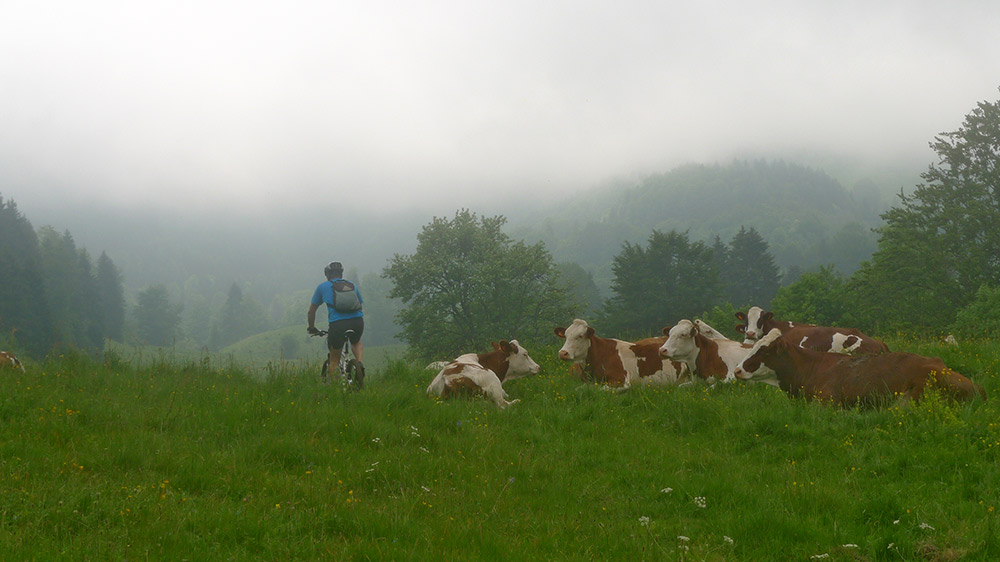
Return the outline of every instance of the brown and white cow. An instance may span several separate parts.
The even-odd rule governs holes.
[[[684,363],[692,374],[707,382],[723,381],[730,382],[734,380],[733,371],[751,350],[751,346],[722,337],[709,337],[701,330],[706,324],[683,319],[674,326],[663,328],[663,333],[668,337],[658,351],[661,356]],[[761,372],[755,373],[754,380],[777,386],[777,381],[772,371],[766,367],[761,367]],[[718,333],[708,326],[709,333]]]
[[[751,378],[750,373],[763,364],[775,371],[779,385],[789,396],[815,399],[845,407],[887,405],[898,400],[918,401],[927,388],[935,388],[948,397],[958,400],[966,400],[978,395],[986,399],[984,389],[964,376],[950,369],[938,358],[931,358],[905,352],[887,352],[877,355],[851,356],[835,353],[816,351],[800,347],[785,338],[778,329],[772,329],[754,348],[750,355],[734,370],[738,378]]]
[[[427,394],[448,398],[456,394],[482,394],[493,400],[502,409],[519,400],[508,401],[508,396],[501,385],[505,381],[539,373],[540,366],[530,358],[526,349],[517,340],[493,342],[494,351],[483,354],[463,354],[443,367],[427,388]]]
[[[582,319],[576,319],[568,328],[556,327],[553,333],[566,340],[558,353],[559,359],[572,362],[583,378],[587,377],[610,386],[626,388],[639,384],[676,384],[689,381],[690,377],[686,366],[681,363],[660,357],[658,350],[666,338],[648,338],[634,342],[596,336],[595,329]]]
[[[750,308],[747,313],[737,312],[736,317],[744,323],[736,326],[736,330],[745,334],[747,340],[756,340],[773,329],[779,329],[787,340],[794,342],[800,347],[817,351],[851,354],[868,355],[883,353],[889,351],[888,347],[884,342],[867,336],[857,329],[819,326],[807,324],[795,324],[791,322],[775,320],[772,312],[766,312],[756,306]]]
[[[0,369],[8,368],[21,370],[23,373],[25,370],[23,364],[13,353],[6,351],[0,351]]]

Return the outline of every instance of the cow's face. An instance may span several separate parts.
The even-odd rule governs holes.
[[[769,369],[761,369],[767,359],[774,356],[781,347],[786,343],[780,339],[781,333],[779,329],[772,329],[766,336],[757,341],[747,355],[734,371],[735,377],[747,380],[755,378],[755,376],[770,375],[774,372]]]
[[[581,362],[585,361],[590,348],[592,338],[595,332],[593,328],[588,325],[586,321],[577,318],[568,328],[556,328],[554,332],[558,336],[566,340],[558,353],[559,358],[564,361]]]
[[[540,370],[540,366],[530,357],[527,350],[515,340],[508,342],[501,342],[502,350],[507,354],[508,370],[506,378],[509,379],[537,374]]]
[[[697,353],[697,345],[694,338],[698,334],[698,330],[694,323],[687,319],[679,321],[678,324],[670,328],[664,328],[663,333],[668,336],[666,342],[659,348],[659,354],[664,357],[679,361],[693,358]]]
[[[755,307],[750,308],[746,316],[746,327],[744,333],[747,339],[756,340],[762,336],[763,323],[765,315],[765,312],[759,307],[753,306]]]

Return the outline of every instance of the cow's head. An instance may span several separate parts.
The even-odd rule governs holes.
[[[499,341],[498,346],[499,350],[505,353],[508,364],[508,370],[505,379],[508,380],[536,374],[540,371],[540,367],[529,355],[527,350],[515,340],[510,340],[510,342],[504,341]]]
[[[567,328],[557,327],[554,330],[555,335],[566,340],[558,353],[559,358],[564,361],[581,362],[585,361],[591,345],[591,339],[595,334],[595,330],[589,326],[587,322],[581,319],[575,319],[571,325]]]
[[[697,328],[699,333],[710,339],[730,339],[700,319],[696,319],[694,323]]]
[[[766,367],[765,362],[789,344],[781,337],[781,331],[775,328],[771,330],[768,334],[756,342],[747,355],[735,369],[733,374],[738,378],[747,380],[755,378],[755,375],[762,374],[773,376],[773,371],[766,368],[761,370],[762,366]]]
[[[773,313],[765,311],[759,307],[754,306],[750,308],[744,319],[746,323],[743,332],[746,338],[752,340],[756,340],[763,336],[763,332],[764,322],[773,317]]]
[[[682,361],[692,359],[697,355],[697,345],[695,339],[699,332],[697,326],[689,320],[685,319],[678,322],[674,327],[667,327],[663,328],[663,334],[667,336],[667,340],[659,349],[659,353],[662,357],[666,357],[678,361]]]

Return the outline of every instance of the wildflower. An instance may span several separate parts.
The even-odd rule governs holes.
[[[734,540],[732,538],[727,536],[723,536],[723,539],[727,544],[732,545],[734,544]]]
[[[426,492],[430,492],[430,490],[429,488],[425,486],[421,486],[422,489]]]
[[[689,542],[690,540],[690,538],[686,536],[680,536],[676,537],[682,542]]]
[[[706,497],[698,496],[693,499],[693,501],[697,507],[701,508],[703,509],[707,507]]]
[[[372,439],[372,442],[377,444],[380,443],[380,438],[376,437]]]
[[[850,544],[845,544],[841,546],[844,548],[859,548],[857,544],[853,544],[849,543]]]
[[[810,559],[816,560],[828,558],[830,555],[827,553],[823,553],[825,554],[820,554],[811,556]]]
[[[671,492],[672,492],[672,488],[668,487],[660,490],[661,493],[668,494]]]
[[[922,522],[919,526],[920,529],[924,530],[928,530],[932,531],[936,529],[935,528],[928,524],[924,522]]]
[[[639,523],[643,526],[648,526],[650,522],[650,518],[647,516],[643,516],[639,517]]]

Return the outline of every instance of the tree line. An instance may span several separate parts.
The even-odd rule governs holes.
[[[103,251],[95,263],[88,251],[77,247],[69,231],[61,234],[48,225],[36,231],[14,202],[0,197],[0,339],[9,347],[39,359],[54,350],[76,348],[97,354],[103,351],[105,338],[121,340],[124,334],[125,304],[121,273],[111,259]]]
[[[583,268],[558,267],[542,242],[530,245],[514,240],[501,230],[505,217],[479,217],[463,209],[451,219],[437,218],[423,229],[414,255],[396,255],[382,273],[395,284],[391,295],[402,300],[403,338],[421,358],[439,358],[485,348],[485,341],[514,337],[537,338],[582,311],[594,314],[600,327],[618,336],[648,337],[681,318],[703,317],[725,332],[731,330],[734,310],[752,305],[770,307],[778,316],[801,322],[858,327],[875,334],[901,330],[936,336],[950,331],[970,337],[1000,336],[1000,106],[999,102],[980,102],[956,131],[941,134],[930,144],[940,158],[921,175],[923,182],[882,215],[876,251],[849,277],[832,262],[797,276],[794,281],[780,288],[779,269],[765,239],[753,228],[742,226],[727,244],[718,235],[712,244],[691,239],[686,231],[653,229],[645,245],[625,242],[612,260],[611,296],[598,308],[577,297],[595,293],[585,287],[594,280]]]

